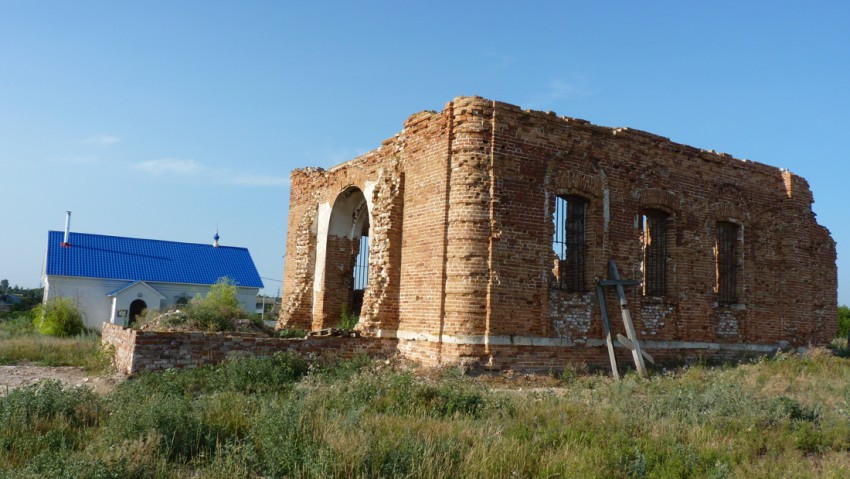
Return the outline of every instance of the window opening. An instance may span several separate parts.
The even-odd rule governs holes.
[[[657,210],[647,210],[643,216],[642,226],[643,230],[644,256],[644,295],[649,296],[664,296],[667,291],[667,225],[669,216],[664,212]]]
[[[553,248],[559,260],[563,261],[566,257],[566,234],[565,221],[567,205],[567,200],[563,197],[557,196],[555,200],[555,213],[553,219],[554,225]]]
[[[578,292],[585,291],[586,244],[585,240],[586,232],[586,212],[587,200],[576,196],[557,196],[555,204],[553,248],[559,259],[560,286],[570,292]]]
[[[737,297],[738,241],[739,226],[730,222],[717,222],[716,256],[718,302],[721,304],[732,304],[737,303],[738,299]]]
[[[368,283],[368,276],[369,270],[368,266],[369,260],[369,227],[368,224],[364,226],[363,231],[358,241],[358,250],[353,270],[352,308],[352,314],[359,315],[362,308],[363,301]]]
[[[362,290],[366,289],[368,282],[368,270],[369,248],[369,236],[364,235],[359,238],[359,248],[355,262],[354,273],[354,283],[353,290]]]

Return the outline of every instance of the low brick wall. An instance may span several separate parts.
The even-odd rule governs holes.
[[[103,324],[102,343],[114,349],[114,363],[118,371],[130,375],[145,371],[155,371],[173,368],[191,368],[206,364],[217,363],[229,358],[245,356],[270,356],[279,351],[289,351],[312,357],[331,356],[349,358],[359,353],[365,353],[371,356],[383,356],[391,354],[397,350],[395,339],[328,337],[312,337],[305,339],[282,339],[232,333],[182,332],[163,332],[143,331],[110,324]]]
[[[295,352],[308,357],[330,357],[350,358],[359,353],[375,357],[384,357],[396,354],[429,367],[435,367],[463,362],[499,369],[513,369],[526,371],[549,372],[563,369],[567,364],[595,366],[607,369],[609,364],[607,349],[601,339],[583,345],[561,346],[501,345],[463,344],[441,344],[434,342],[388,338],[312,337],[305,339],[281,339],[249,334],[191,332],[162,332],[142,331],[105,323],[101,341],[114,349],[114,362],[117,369],[126,374],[175,368],[190,368],[243,356],[269,356],[279,351]],[[732,343],[727,344],[642,341],[642,348],[652,354],[658,364],[674,365],[696,360],[722,361],[772,354],[779,346]],[[618,345],[616,354],[620,368],[632,366],[631,353]],[[807,348],[798,348],[799,353]]]

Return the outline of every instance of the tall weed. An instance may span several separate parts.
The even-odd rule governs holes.
[[[830,355],[815,354],[805,357],[789,356],[726,368],[695,367],[645,380],[629,374],[621,381],[579,375],[552,391],[491,390],[462,374],[419,375],[361,358],[310,365],[296,356],[240,359],[192,370],[144,374],[119,385],[101,399],[84,390],[66,389],[53,383],[16,390],[0,401],[0,477],[580,477],[584,478],[635,477],[839,477],[846,472],[850,438],[849,392],[850,363]]]
[[[30,362],[43,366],[75,366],[82,367],[91,372],[107,372],[111,367],[111,352],[103,350],[100,340],[100,336],[94,333],[86,333],[75,337],[59,338],[39,335],[17,336],[7,339],[0,340],[0,364],[13,364],[21,362]]]
[[[21,465],[45,451],[66,450],[80,450],[84,445],[90,429],[98,424],[101,417],[97,397],[87,388],[65,388],[57,381],[45,381],[32,385],[23,387],[10,391],[8,395],[0,398],[0,438],[0,464],[5,463]]]

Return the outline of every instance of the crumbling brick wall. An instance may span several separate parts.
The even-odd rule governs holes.
[[[333,326],[345,281],[345,254],[335,257],[328,225],[339,196],[356,187],[366,198],[371,232],[368,285],[358,326],[367,337],[397,338],[400,353],[432,365],[469,358],[511,366],[536,367],[545,362],[605,358],[595,283],[608,277],[608,260],[616,260],[623,278],[643,280],[646,239],[642,216],[657,211],[666,219],[665,287],[661,295],[645,295],[642,287],[627,288],[627,299],[640,339],[650,342],[656,356],[673,356],[684,351],[760,351],[784,341],[798,347],[827,344],[836,329],[836,289],[835,246],[827,230],[818,224],[811,209],[812,195],[804,179],[773,167],[675,143],[660,136],[625,128],[610,128],[475,97],[460,97],[440,112],[422,112],[407,119],[401,132],[370,153],[328,170],[308,169],[293,171],[285,279],[285,305],[279,327]],[[557,197],[581,198],[586,203],[584,291],[564,289],[552,243]],[[734,304],[718,300],[718,226],[729,222],[734,230]],[[608,311],[617,311],[617,304],[609,293]],[[615,333],[623,330],[616,316],[611,319]]]

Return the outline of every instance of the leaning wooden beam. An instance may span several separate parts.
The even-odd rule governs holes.
[[[617,338],[618,342],[631,351],[634,351],[634,346],[630,340],[626,337],[618,333]],[[650,354],[644,350],[641,350],[641,353],[644,358],[652,364],[655,364],[654,358]]]
[[[617,380],[619,380],[619,374],[615,354],[614,346],[608,318],[603,287],[601,285],[597,285],[596,289],[601,313],[602,321],[604,329],[606,344],[608,348],[609,358],[611,365],[613,377]]]
[[[609,272],[612,280],[617,281],[616,288],[620,303],[622,316],[628,338],[634,347],[632,353],[638,373],[643,377],[649,377],[643,359],[643,357],[633,324],[630,313],[627,307],[623,284],[619,283],[620,279],[617,267],[615,261],[611,260],[609,263]]]

